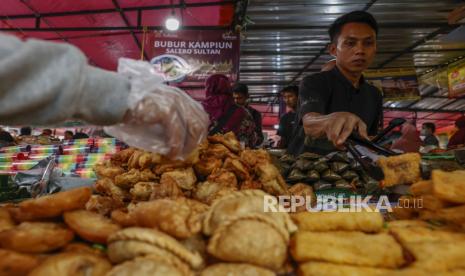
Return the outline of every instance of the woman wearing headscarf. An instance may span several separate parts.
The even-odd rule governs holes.
[[[421,141],[419,133],[417,130],[415,126],[409,123],[406,123],[402,126],[401,131],[401,137],[393,143],[391,149],[396,150],[398,150],[406,153],[409,152],[419,152],[419,150],[422,144],[422,139]]]
[[[455,125],[458,129],[451,137],[448,144],[448,148],[455,148],[461,145],[465,145],[465,116],[462,116],[456,120]]]
[[[221,74],[216,74],[211,76],[207,79],[205,84],[206,90],[206,98],[201,102],[205,110],[209,115],[210,121],[210,135],[218,133],[226,133],[230,131],[234,132],[239,141],[244,142],[245,146],[253,148],[256,144],[258,140],[255,130],[255,124],[251,115],[245,108],[236,105],[233,100],[232,91],[229,78]]]

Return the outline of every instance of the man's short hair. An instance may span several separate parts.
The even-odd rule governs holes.
[[[425,122],[427,123],[423,123],[423,126],[430,129],[432,132],[433,133],[435,133],[436,127],[434,123],[430,122]]]
[[[27,127],[29,126],[25,127],[22,127],[20,130],[20,135],[26,136],[30,136],[32,132],[32,131],[31,127]]]
[[[328,31],[330,38],[331,43],[336,41],[341,32],[344,25],[350,23],[363,23],[369,25],[375,32],[377,36],[378,32],[378,25],[376,20],[370,13],[363,11],[354,11],[343,15],[336,19],[331,25]]]
[[[281,96],[282,95],[285,93],[292,93],[296,95],[298,98],[299,91],[299,87],[296,85],[289,85],[291,86],[287,86],[283,88],[280,92]]]
[[[233,93],[236,93],[244,95],[245,97],[249,97],[248,86],[246,84],[240,83],[236,83],[233,88]]]

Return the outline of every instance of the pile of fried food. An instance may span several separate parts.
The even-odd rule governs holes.
[[[311,276],[316,275],[403,275],[465,275],[465,232],[445,226],[432,225],[426,222],[418,220],[399,220],[385,223],[380,213],[367,211],[355,213],[322,212],[318,213],[303,212],[291,215],[300,230],[292,236],[290,248],[292,257],[298,264],[298,271],[299,275]]]

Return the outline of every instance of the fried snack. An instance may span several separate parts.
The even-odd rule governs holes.
[[[14,228],[0,232],[0,244],[2,248],[16,251],[24,253],[43,253],[52,251],[63,247],[71,241],[74,237],[73,232],[62,225],[56,223],[34,222],[24,222]]]
[[[11,229],[15,227],[16,225],[11,216],[9,211],[5,208],[0,208],[0,232],[2,231]]]
[[[212,206],[208,210],[203,221],[203,233],[206,235],[211,235],[223,224],[232,219],[253,214],[262,214],[269,217],[277,224],[284,229],[285,229],[290,233],[297,231],[297,227],[292,221],[287,213],[283,212],[265,212],[264,200],[266,196],[271,196],[260,190],[244,190],[246,191],[233,192],[225,196],[214,202]],[[272,204],[275,209],[279,208],[276,199],[276,203]]]
[[[48,258],[41,264],[32,271],[29,275],[32,276],[41,276],[45,275],[50,276],[76,275],[103,276],[109,271],[111,270],[111,264],[105,259],[94,254],[76,253],[59,253],[61,254],[54,255]]]
[[[191,168],[173,170],[173,171],[163,173],[161,177],[160,183],[171,182],[175,182],[179,188],[186,190],[190,190],[194,189],[197,179],[193,169],[190,167]]]
[[[259,163],[256,167],[256,172],[263,186],[264,191],[272,195],[285,195],[288,193],[286,184],[284,180],[278,170],[275,166],[269,163]]]
[[[422,180],[412,184],[410,187],[410,193],[414,196],[419,196],[429,194],[433,193],[432,192],[433,182],[430,180]]]
[[[206,150],[204,154],[204,156],[209,157],[207,158],[221,159],[225,159],[231,152],[227,147],[222,144],[211,144]]]
[[[114,267],[106,276],[130,276],[134,275],[143,276],[162,276],[166,275],[177,276],[184,276],[193,275],[189,268],[184,264],[179,262],[169,262],[165,260],[159,256],[149,256],[145,257],[138,257],[131,261],[128,261]]]
[[[176,200],[170,199],[161,199],[148,202],[139,203],[132,212],[136,220],[138,226],[156,228],[177,238],[183,239],[188,238],[200,232],[202,227],[201,221],[205,212],[208,208],[208,206],[196,201],[184,198],[180,198]]]
[[[154,171],[157,175],[161,175],[166,172],[172,171],[174,170],[188,167],[189,165],[187,162],[187,160],[183,162],[184,161],[176,160],[168,160],[163,158],[162,162],[161,163],[156,165],[154,169]]]
[[[114,223],[109,219],[99,214],[84,210],[75,210],[77,211],[67,212],[63,215],[65,223],[75,232],[82,238],[90,242],[106,244],[108,237],[112,234],[120,230],[120,226]]]
[[[433,170],[432,175],[433,186],[432,189],[433,195],[442,200],[454,203],[461,204],[465,203],[465,171],[446,172],[439,170]]]
[[[250,179],[251,177],[249,173],[248,169],[245,164],[244,165],[240,159],[234,158],[227,158],[224,163],[223,168],[228,171],[233,172],[239,181],[244,181]]]
[[[407,250],[415,257],[415,261],[411,267],[423,269],[431,271],[444,271],[456,269],[465,269],[465,251],[463,250],[465,247],[465,240],[445,241],[441,240],[436,242],[428,242],[408,243],[406,246]]]
[[[109,164],[109,162],[101,164],[96,164],[93,168],[98,178],[109,178],[113,180],[115,177],[119,175],[124,173],[125,171],[122,167]]]
[[[448,231],[434,230],[428,227],[395,227],[390,229],[390,233],[406,248],[409,243],[432,242],[446,242],[461,241],[465,241],[465,234],[463,233],[450,232]]]
[[[84,187],[62,192],[54,194],[45,196],[38,198],[25,200],[19,204],[20,211],[30,214],[33,218],[37,219],[48,218],[52,218],[57,217],[61,215],[65,212],[84,208],[86,203],[89,199],[92,193],[90,187]]]
[[[203,157],[199,162],[194,165],[195,172],[199,175],[205,177],[209,175],[214,171],[222,167],[223,163],[224,162],[220,159],[213,158],[207,157]]]
[[[105,178],[101,178],[103,179],[98,179],[95,184],[95,190],[101,194],[107,196],[111,198],[116,202],[118,203],[118,205],[124,206],[124,202],[129,201],[130,197],[129,193],[114,184],[111,179]]]
[[[165,182],[155,185],[152,188],[152,193],[150,197],[150,200],[166,198],[173,198],[182,197],[184,196],[182,190],[180,189],[175,181],[165,181]]]
[[[200,254],[202,258],[206,260],[208,258],[206,249],[207,245],[207,240],[203,237],[201,233],[200,233],[186,239],[180,240],[179,241],[185,248],[192,252],[197,252]]]
[[[289,234],[287,230],[268,216],[261,214],[252,214],[229,220],[216,229],[208,244],[207,249],[208,253],[218,259],[229,262],[243,262],[260,266],[271,269],[276,271],[283,267],[287,257],[287,247],[289,240]]]
[[[128,164],[127,164],[129,169],[139,169],[140,167],[139,163],[139,159],[142,155],[144,152],[141,150],[135,150],[128,160]]]
[[[203,265],[203,260],[197,252],[192,252],[188,250],[179,242],[170,236],[154,229],[133,227],[124,229],[110,236],[109,240],[108,255],[110,260],[114,263],[119,263],[136,258],[136,257],[149,255],[164,256],[172,258],[176,258],[185,263],[194,269],[200,269]]]
[[[302,276],[318,276],[322,275],[341,276],[349,275],[354,276],[383,276],[392,275],[396,271],[382,268],[377,268],[362,266],[358,266],[335,264],[331,263],[319,262],[308,262],[300,265],[298,270],[298,274]]]
[[[111,217],[112,221],[118,224],[123,227],[129,227],[136,226],[137,222],[133,214],[133,213],[126,211],[128,210],[119,209],[111,212]]]
[[[420,219],[425,220],[434,220],[446,222],[449,222],[457,224],[461,224],[465,222],[465,205],[462,205],[462,206],[446,208],[433,211],[428,210],[424,210],[420,212]]]
[[[232,192],[237,191],[237,188],[233,186],[234,187],[228,186],[223,186],[229,183],[220,184],[215,182],[207,181],[206,182],[200,183],[197,187],[193,195],[193,198],[201,202],[209,205],[213,203],[213,201],[222,197]]]
[[[418,216],[418,212],[417,210],[413,208],[410,208],[400,207],[397,206],[392,208],[392,213],[395,218],[399,220],[409,220],[417,217]]]
[[[36,257],[31,255],[23,254],[10,250],[0,249],[0,275],[28,275],[29,272],[37,266],[39,265],[39,259]]]
[[[111,162],[113,165],[120,166],[127,165],[128,161],[135,151],[135,148],[128,148],[115,153],[111,158]]]
[[[89,254],[93,254],[98,256],[105,257],[105,252],[96,248],[91,247],[90,245],[82,242],[72,242],[64,247],[62,251],[65,252],[80,253]]]
[[[387,229],[401,228],[420,227],[430,227],[431,225],[424,221],[418,220],[394,220],[387,223]]]
[[[114,180],[114,184],[121,188],[125,189],[129,189],[138,182],[142,180],[141,179],[140,171],[136,169],[131,169],[130,171],[116,176]]]
[[[230,150],[235,153],[239,153],[242,148],[240,143],[233,132],[229,132],[223,135],[219,134],[217,134],[208,137],[208,141],[213,144],[218,143],[222,144],[228,148]]]
[[[415,198],[418,200],[421,207],[419,208],[423,208],[427,210],[436,210],[445,208],[451,206],[451,204],[434,196],[435,195],[426,194]]]
[[[207,180],[211,182],[215,182],[225,187],[230,187],[237,188],[238,183],[235,174],[227,170],[223,169],[220,169],[215,171],[210,175],[208,176]]]
[[[143,169],[147,169],[151,167],[152,165],[152,153],[148,152],[143,152],[139,157],[138,162],[139,168]]]
[[[273,276],[276,274],[272,271],[267,269],[252,265],[248,264],[240,264],[218,263],[220,264],[215,264],[208,267],[203,270],[200,274],[200,276],[215,276],[219,275],[238,276],[248,275],[261,276]]]
[[[291,242],[291,253],[294,259],[299,262],[314,261],[319,261],[343,264],[374,267],[393,268],[397,268],[401,266],[405,263],[401,246],[395,240],[392,236],[386,233],[371,234],[367,234],[359,232],[344,232],[340,231],[330,232],[311,232],[301,231],[295,234]]]
[[[35,217],[34,214],[29,213],[22,211],[21,211],[19,207],[14,206],[12,207],[5,207],[9,213],[11,217],[14,221],[18,223],[28,221],[36,221],[41,219]]]
[[[298,226],[300,231],[360,231],[370,233],[375,233],[380,232],[383,228],[383,224],[384,222],[382,214],[378,212],[371,212],[366,211],[362,212],[304,212],[290,215],[291,217]]]
[[[244,181],[240,184],[240,190],[251,190],[249,189],[256,190],[261,190],[262,188],[262,184],[261,182],[249,179]]]
[[[85,208],[86,210],[101,214],[105,216],[111,213],[112,210],[123,207],[123,203],[119,201],[117,201],[110,197],[98,195],[92,195],[88,202],[86,203]]]
[[[305,198],[305,204],[302,206],[298,206],[295,211],[296,212],[302,212],[306,211],[306,207],[309,206],[314,206],[316,203],[316,196],[311,186],[304,183],[297,183],[289,188],[288,191],[291,196],[298,197],[303,197],[304,200]]]
[[[130,189],[130,193],[133,201],[145,201],[149,200],[155,188],[158,184],[154,182],[138,182]]]
[[[383,157],[379,158],[378,163],[384,173],[385,177],[382,183],[382,187],[387,187],[404,184],[409,184],[417,182],[421,179],[420,172],[420,164],[421,158],[420,154],[416,153],[406,153],[408,154],[397,155],[399,156]]]
[[[250,167],[253,168],[258,163],[271,163],[271,157],[266,150],[261,149],[255,150],[251,150],[247,149],[242,151],[240,157],[241,160]]]

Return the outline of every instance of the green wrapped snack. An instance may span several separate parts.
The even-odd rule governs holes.
[[[295,157],[289,154],[285,154],[281,156],[279,160],[280,162],[290,164],[294,163],[296,161]]]
[[[350,169],[356,171],[361,171],[362,169],[361,164],[358,162],[354,160],[351,160],[350,165]]]
[[[336,188],[343,189],[351,189],[353,188],[352,185],[345,180],[344,179],[340,179],[342,180],[339,180],[334,183]]]
[[[358,175],[355,171],[349,170],[348,170],[344,172],[341,176],[346,180],[350,181],[358,177]]]
[[[294,163],[294,167],[302,171],[307,171],[313,168],[313,162],[309,160],[305,159],[299,159]]]
[[[322,157],[321,155],[314,153],[308,152],[306,152],[301,154],[297,157],[300,158],[301,158],[309,160],[316,160]]]
[[[331,182],[335,182],[342,179],[342,177],[334,172],[330,170],[325,170],[321,176],[322,179]]]
[[[320,173],[321,173],[329,169],[329,167],[326,160],[322,160],[321,159],[313,163],[313,169]]]
[[[285,178],[288,175],[291,170],[292,167],[291,164],[285,163],[281,163],[279,167],[280,172]]]
[[[288,181],[291,182],[297,182],[304,181],[307,177],[306,175],[302,173],[303,172],[296,168],[294,168],[289,174],[287,178]]]
[[[344,172],[349,168],[349,164],[348,163],[338,162],[332,162],[334,163],[330,163],[330,167],[332,171],[338,174],[342,174]]]
[[[348,156],[345,152],[337,152],[337,153],[333,155],[330,159],[331,162],[335,162],[350,163],[350,160]]]
[[[323,181],[320,181],[316,182],[313,186],[315,191],[329,190],[330,189],[334,186],[332,185],[334,184]]]
[[[311,182],[312,183],[313,183],[320,180],[320,174],[315,170],[311,170],[307,172],[307,181]]]

